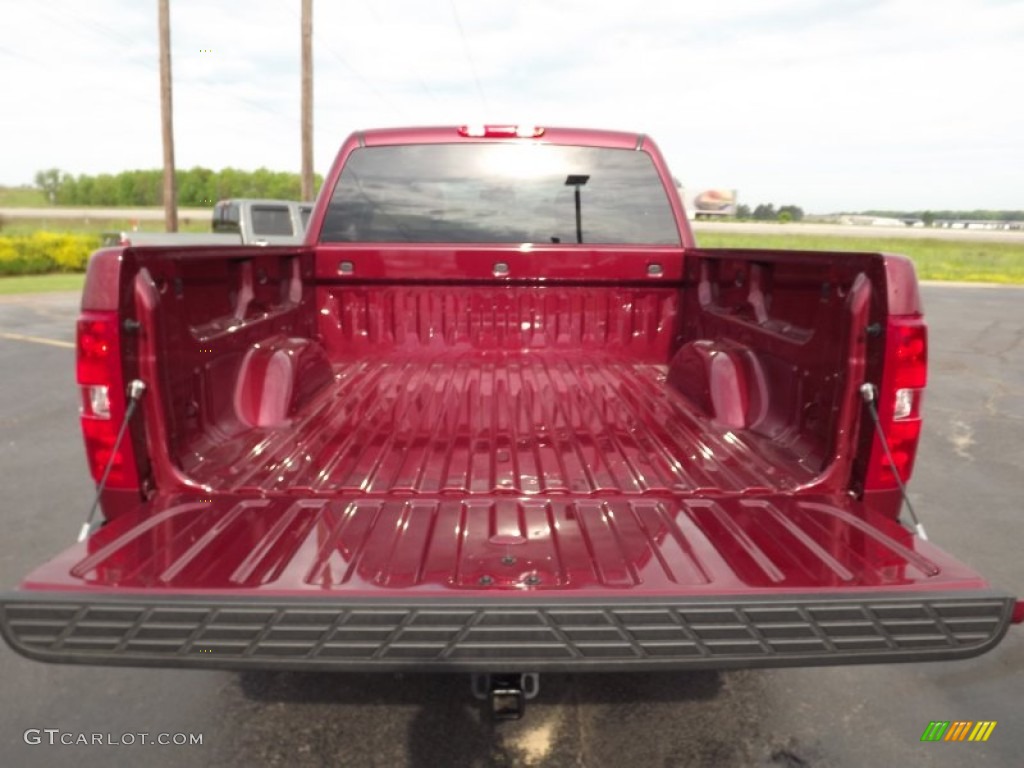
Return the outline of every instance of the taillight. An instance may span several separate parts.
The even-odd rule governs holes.
[[[881,443],[881,436],[876,433],[873,439],[870,460],[865,480],[865,488],[870,491],[897,488],[896,473],[905,484],[909,479],[912,472],[921,430],[921,404],[927,379],[927,334],[924,322],[920,315],[890,317],[886,329],[884,366],[877,404],[882,431],[887,439],[892,459],[887,456]]]
[[[80,416],[88,463],[94,480],[99,482],[112,456],[112,465],[107,481],[107,488],[137,488],[138,474],[130,439],[123,440],[115,455],[113,448],[125,413],[126,399],[121,369],[117,312],[90,311],[82,314],[77,325],[77,357],[76,374],[81,393]]]
[[[544,134],[545,129],[541,127],[513,125],[465,125],[458,128],[458,134],[464,137],[479,138],[538,138]]]

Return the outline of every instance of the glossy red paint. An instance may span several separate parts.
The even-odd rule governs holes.
[[[809,253],[703,249],[687,251],[686,278],[682,287],[680,347],[669,380],[693,399],[696,393],[675,377],[680,356],[694,353],[692,344],[710,344],[709,353],[735,355],[736,397],[745,391],[747,400],[744,422],[751,431],[793,451],[805,466],[822,471],[821,483],[836,492],[849,488],[861,413],[857,391],[873,355],[864,329],[879,312],[878,301],[871,301],[883,267],[880,259],[867,254],[817,254]],[[706,379],[693,381],[710,398],[711,368]]]
[[[156,387],[147,404],[148,448],[160,493],[119,529],[109,526],[92,541],[103,562],[41,571],[34,586],[201,589],[477,589],[489,570],[492,587],[545,589],[719,590],[860,587],[954,588],[980,584],[976,576],[927,548],[920,558],[907,531],[846,496],[855,431],[847,403],[866,366],[872,279],[886,273],[877,256],[664,249],[544,248],[533,253],[504,248],[330,248],[317,250],[261,249],[218,259],[132,251],[125,259],[135,284],[134,315],[146,329],[139,340],[138,371]],[[676,363],[694,344],[744,361],[721,372]],[[692,395],[710,382],[742,391],[743,417],[730,421],[719,400]],[[486,275],[495,257],[516,265],[518,280]],[[518,571],[495,570],[498,551],[520,563]],[[664,268],[657,280],[648,275],[652,257]],[[335,262],[344,256],[354,268],[341,276]]]
[[[538,492],[544,490],[642,492],[653,489],[707,493],[793,490],[815,486],[839,492],[848,480],[853,422],[849,410],[866,339],[849,331],[865,322],[854,317],[854,296],[867,291],[863,270],[873,267],[869,256],[791,267],[785,254],[759,254],[759,261],[731,252],[692,252],[690,269],[699,279],[652,281],[556,280],[475,283],[321,280],[317,289],[288,293],[300,256],[261,250],[247,267],[203,259],[149,260],[138,277],[138,317],[153,332],[141,338],[142,367],[159,389],[146,405],[159,487],[295,493],[380,492]],[[701,372],[675,367],[676,352],[711,339],[744,352],[751,365],[735,370],[737,388],[760,391],[757,416],[742,428],[688,396],[688,378]],[[249,363],[284,345],[307,350],[311,359],[329,361],[334,379],[289,368],[269,388],[279,392],[304,391],[303,402],[277,406],[283,420],[277,427],[255,425],[248,403],[261,402],[269,380]],[[608,251],[609,270],[629,268],[637,254]],[[161,283],[203,300],[188,304],[159,288]],[[172,356],[153,346],[159,335],[176,340]],[[215,297],[205,295],[213,280],[236,287]],[[245,275],[264,275],[253,289]],[[866,297],[855,311],[865,313]]]
[[[290,426],[294,418],[319,391],[328,385],[332,376],[331,367],[321,346],[308,339],[280,337],[269,339],[250,349],[241,363],[235,382],[233,405],[235,414],[245,427],[276,429]]]
[[[658,285],[545,285],[497,284],[485,285],[383,285],[345,284],[323,285],[317,289],[319,339],[332,360],[348,362],[389,349],[419,355],[443,352],[456,360],[461,352],[473,350],[483,353],[495,351],[541,354],[558,349],[558,354],[580,350],[621,352],[631,360],[663,364],[670,357],[678,329],[680,302],[679,290]]]
[[[119,519],[25,580],[26,589],[110,591],[168,590],[180,595],[209,591],[230,595],[393,597],[409,593],[476,594],[487,592],[583,597],[617,596],[670,597],[797,592],[895,592],[981,588],[985,583],[964,566],[885,517],[873,516],[855,501],[815,496],[685,499],[662,496],[628,498],[616,495],[593,498],[554,495],[544,498],[479,497],[472,500],[441,496],[407,499],[374,497],[274,499],[226,495],[163,498],[148,512]]]
[[[119,307],[120,273],[123,248],[106,248],[95,252],[90,258],[83,289],[81,310],[86,311],[117,311]]]
[[[679,283],[683,274],[684,252],[676,247],[652,246],[572,247],[530,244],[458,247],[447,245],[386,245],[374,247],[358,244],[328,244],[318,246],[316,253],[316,275],[319,281],[343,284],[394,281],[507,284],[544,284],[550,281],[584,283],[642,283],[653,286]]]
[[[216,441],[196,442],[182,460],[182,468],[195,483],[215,491],[335,494],[475,494],[728,493],[755,490],[793,490],[813,480],[815,473],[788,450],[756,435],[714,423],[664,385],[664,369],[607,352],[550,354],[466,351],[457,355],[373,355],[335,368],[336,383],[285,429],[253,429]]]
[[[920,315],[923,311],[915,269],[912,261],[905,256],[892,254],[882,254],[885,268],[886,309],[888,314],[895,316],[907,316]]]

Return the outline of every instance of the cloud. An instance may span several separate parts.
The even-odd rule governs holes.
[[[1020,207],[1019,183],[1008,170],[1024,164],[1024,105],[1016,96],[1024,23],[1024,3],[946,0],[921,5],[917,0],[658,2],[610,7],[577,0],[518,0],[512,3],[468,3],[454,0],[380,0],[372,4],[314,3],[315,156],[318,169],[326,172],[343,137],[357,128],[405,124],[450,124],[481,120],[606,127],[648,132],[657,139],[677,176],[693,187],[736,186],[745,202],[793,202],[815,211],[877,207]],[[7,3],[0,40],[6,103],[20,105],[0,117],[0,142],[16,149],[0,168],[0,183],[26,183],[39,168],[55,166],[77,173],[160,166],[160,150],[155,6],[122,0],[96,0],[88,5],[62,0],[45,4]],[[299,167],[299,4],[257,0],[244,4],[171,0],[177,161],[180,166]]]

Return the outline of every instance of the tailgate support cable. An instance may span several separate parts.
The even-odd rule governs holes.
[[[93,532],[93,521],[98,508],[101,496],[109,477],[118,450],[126,433],[128,425],[146,389],[145,383],[139,379],[134,379],[129,383],[128,392],[128,401],[124,416],[100,481],[97,487],[97,491],[86,521],[81,528],[77,541],[82,542]]]
[[[922,540],[928,540],[924,527],[919,520],[912,505],[904,482],[896,468],[889,444],[881,424],[876,405],[877,389],[872,383],[864,383],[859,390],[866,404],[880,438],[881,445],[889,462],[904,503],[908,510],[916,531]]]

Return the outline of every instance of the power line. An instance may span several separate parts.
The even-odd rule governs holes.
[[[439,103],[437,96],[429,86],[414,72],[407,72],[406,74],[411,76],[422,93],[423,93],[435,104]],[[380,28],[387,29],[389,22],[382,20],[378,12],[376,5],[371,3],[363,6],[363,9],[368,12],[375,24]]]
[[[358,81],[387,107],[396,112],[406,114],[405,110],[398,107],[389,99],[367,78],[343,56],[330,47],[316,31],[315,25],[312,35],[316,44],[315,49],[325,51],[337,60]],[[288,11],[295,19],[300,19],[289,6]]]
[[[53,22],[67,30],[79,35],[82,29],[73,25],[63,17],[68,17],[91,29],[104,43],[104,49],[109,48],[109,36],[120,38],[126,45],[138,42],[126,37],[121,33],[109,27],[103,26],[69,12],[57,16],[44,7],[36,6]],[[119,103],[126,101],[132,101],[144,104],[148,106],[159,106],[159,102],[150,96],[141,96],[130,93],[123,93],[108,89],[102,92],[104,96],[114,99]],[[34,57],[24,54],[18,54],[27,60],[38,62],[47,67],[52,66],[52,62],[45,63]],[[157,68],[147,61],[144,66],[151,71],[158,72]]]
[[[134,39],[117,29],[98,22],[93,17],[84,17],[64,9],[59,14],[43,6],[36,6],[53,21],[66,28],[76,32],[80,31],[67,24],[66,18],[72,19],[79,24],[90,28],[100,36],[109,44],[109,38],[114,37],[127,46],[135,45],[139,41]],[[149,64],[149,68],[156,69]]]
[[[474,59],[466,37],[456,5],[455,0],[449,0],[452,11],[468,62],[474,77],[479,97],[484,108],[485,112],[489,112],[489,106],[485,95],[482,86]]]
[[[48,66],[48,64],[40,59],[25,53],[13,50],[5,46],[0,46],[0,55],[5,55],[11,58],[30,62],[44,66]]]
[[[246,97],[234,90],[219,83],[212,83],[205,79],[178,77],[174,81],[183,85],[198,87],[207,93],[218,98],[227,97],[244,106],[266,114],[277,119],[290,122],[285,115],[261,102]],[[70,25],[68,18],[91,30],[99,38],[103,39],[105,44],[109,44],[109,38],[113,37],[129,45],[137,44],[138,40],[109,25],[66,11],[59,16],[42,7],[39,9],[54,22],[68,30],[80,33],[81,29]],[[152,105],[159,104],[154,99],[135,96],[119,95],[120,99],[129,99]],[[148,60],[142,60],[137,63],[151,72],[158,73],[158,68]]]

